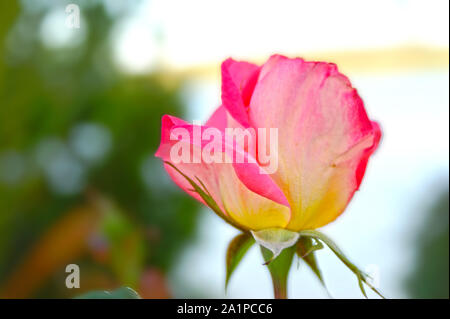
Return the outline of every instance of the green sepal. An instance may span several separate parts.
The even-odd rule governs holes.
[[[319,280],[329,295],[330,294],[327,288],[320,269],[315,255],[315,251],[319,250],[324,248],[323,244],[319,241],[310,237],[300,237],[296,245],[296,252],[299,258],[301,258],[310,268]],[[313,241],[317,241],[314,245]]]
[[[272,258],[266,261],[267,264],[277,257],[284,249],[292,246],[296,243],[299,237],[299,234],[285,229],[275,228],[266,229],[255,231],[250,231],[258,244],[268,249],[273,253]]]
[[[362,271],[347,258],[339,248],[329,237],[322,233],[318,231],[312,230],[306,230],[298,232],[300,236],[301,236],[314,238],[321,241],[326,244],[345,265],[355,274],[358,280],[358,284],[363,295],[367,298],[367,295],[365,291],[363,283],[364,283],[382,298],[386,298],[367,280],[370,278],[367,274]]]
[[[128,287],[122,287],[112,291],[91,291],[76,297],[73,299],[141,299],[137,292],[132,289]]]
[[[308,257],[310,254],[314,254],[314,252],[320,250],[324,248],[324,246],[321,242],[316,239],[313,239],[309,237],[301,237],[297,243],[297,253],[299,257],[304,258]]]
[[[270,273],[273,285],[274,293],[274,297],[277,299],[287,299],[287,282],[289,271],[291,267],[292,262],[295,251],[295,246],[291,246],[282,250],[276,258],[273,257],[273,253],[268,249],[263,246],[260,246],[263,257],[266,264]]]
[[[212,197],[208,190],[206,188],[204,184],[199,178],[195,176],[200,185],[200,186],[196,183],[190,178],[182,172],[173,164],[167,161],[163,162],[170,166],[174,169],[186,179],[190,184],[194,188],[190,191],[193,191],[199,194],[209,208],[210,208],[220,217],[226,222],[234,227],[243,231],[248,231],[244,227],[227,218],[225,213],[221,209]]]
[[[237,267],[249,249],[255,242],[254,238],[248,233],[242,233],[233,238],[233,239],[228,246],[226,257],[226,272],[225,289],[227,289],[230,278],[234,271]]]

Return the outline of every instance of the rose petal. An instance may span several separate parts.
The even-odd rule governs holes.
[[[222,103],[234,119],[244,127],[249,127],[247,111],[246,107],[248,106],[259,74],[260,68],[256,65],[245,62],[237,62],[232,59],[228,59],[222,63]]]
[[[278,128],[279,146],[279,162],[278,171],[272,175],[273,180],[279,185],[291,204],[292,218],[287,228],[291,230],[312,229],[325,225],[341,214],[361,182],[369,156],[374,152],[381,135],[379,127],[368,119],[361,99],[346,77],[339,73],[335,64],[315,62],[306,62],[301,59],[290,59],[278,55],[270,58],[262,68],[250,102],[249,113],[249,122],[253,127]]]
[[[289,208],[265,197],[266,196],[276,197],[277,193],[270,189],[277,186],[268,175],[260,174],[253,176],[247,174],[246,179],[250,180],[250,184],[255,183],[265,186],[264,194],[260,195],[249,189],[239,178],[232,163],[212,163],[208,164],[203,161],[199,163],[176,163],[171,159],[170,150],[178,141],[170,139],[170,132],[176,128],[185,128],[189,133],[190,138],[181,141],[191,147],[191,160],[196,152],[210,142],[208,141],[195,141],[192,137],[195,126],[190,125],[179,119],[169,116],[164,116],[162,122],[162,131],[161,144],[157,152],[156,156],[175,165],[178,169],[195,181],[200,179],[212,197],[225,214],[234,221],[245,228],[255,230],[273,227],[285,227],[291,217]],[[205,204],[198,194],[192,190],[192,187],[185,178],[168,165],[164,166],[176,184],[196,199]],[[221,141],[220,146],[227,157],[235,153],[244,151],[237,149],[232,149],[231,146]],[[238,165],[237,171],[244,169],[255,172],[259,167],[257,163],[243,163]],[[288,202],[281,191],[279,191],[283,201]],[[197,127],[203,131],[208,127]]]

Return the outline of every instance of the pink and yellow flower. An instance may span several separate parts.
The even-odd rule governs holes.
[[[369,120],[363,102],[347,77],[340,73],[335,64],[320,62],[307,62],[300,58],[291,59],[275,54],[261,66],[229,59],[222,63],[222,104],[214,113],[204,126],[191,125],[178,118],[167,115],[163,116],[161,142],[156,156],[164,160],[166,170],[177,185],[193,197],[211,207],[195,189],[186,177],[199,183],[220,209],[220,215],[235,226],[244,230],[284,229],[297,232],[303,230],[319,228],[335,220],[344,210],[361,183],[369,157],[376,149],[382,134],[377,123]],[[278,128],[278,147],[277,151],[278,169],[274,172],[264,173],[264,166],[256,155],[249,151],[243,143],[224,143],[217,147],[225,154],[239,153],[255,160],[239,163],[194,161],[174,163],[170,155],[171,148],[180,140],[174,140],[170,133],[179,127],[195,134],[196,129],[203,131],[209,127],[217,128],[226,135],[225,129],[230,127],[251,128]],[[196,141],[192,138],[182,138],[182,142],[190,145],[192,152],[205,147],[205,143]]]

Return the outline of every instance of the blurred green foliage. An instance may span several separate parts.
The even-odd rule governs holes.
[[[127,285],[137,290],[144,297],[167,296],[164,278],[195,231],[197,204],[174,187],[163,172],[162,166],[153,156],[159,141],[161,116],[166,113],[182,116],[183,104],[180,97],[181,79],[158,73],[136,76],[124,75],[115,67],[110,40],[112,27],[136,3],[131,1],[119,14],[109,16],[102,1],[79,1],[83,15],[80,39],[59,47],[48,47],[43,40],[42,23],[48,15],[56,10],[63,12],[67,1],[36,1],[2,1],[0,5],[0,284],[0,296],[35,297],[61,297],[79,294],[80,290],[72,292],[64,287],[64,269],[67,263],[78,263],[83,271],[82,286],[100,290]],[[53,251],[42,258],[32,256],[41,251]],[[18,283],[29,286],[18,290]]]
[[[432,206],[428,209],[427,218],[421,227],[417,235],[415,245],[417,249],[415,262],[406,282],[406,288],[412,298],[449,298],[449,194],[448,189],[437,194],[436,199]]]

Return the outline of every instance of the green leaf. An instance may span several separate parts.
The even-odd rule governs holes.
[[[315,254],[315,251],[322,249],[324,246],[319,240],[314,245],[313,240],[311,237],[301,237],[297,243],[296,248],[296,252],[299,258],[301,258],[311,269],[317,277],[329,295],[330,295],[325,284],[320,268],[319,268]]]
[[[132,289],[128,287],[122,287],[110,292],[108,291],[91,291],[74,298],[75,299],[141,299],[139,295]]]
[[[196,183],[190,178],[182,172],[173,164],[167,161],[163,162],[170,166],[174,169],[188,181],[193,188],[191,191],[193,191],[199,194],[206,204],[209,207],[220,217],[226,222],[230,224],[236,228],[244,231],[248,231],[244,227],[236,223],[232,220],[227,218],[225,213],[221,209],[212,197],[201,180],[196,176],[195,177],[201,186]]]
[[[305,230],[299,232],[300,236],[310,237],[321,241],[327,245],[335,254],[357,277],[359,286],[363,294],[367,299],[367,295],[365,291],[363,283],[364,283],[382,298],[386,298],[370,283],[368,275],[362,271],[347,258],[339,248],[329,237],[322,233],[318,231],[312,230]]]
[[[274,297],[278,299],[287,299],[287,280],[289,272],[292,262],[295,251],[295,246],[293,246],[286,248],[275,258],[273,258],[273,253],[268,249],[260,245],[262,254],[271,276],[273,285],[274,293]],[[267,262],[272,261],[269,263]]]
[[[226,276],[225,289],[227,289],[228,283],[230,278],[234,271],[249,249],[254,243],[255,241],[252,236],[248,233],[242,233],[233,238],[233,239],[230,243],[227,250],[226,261]]]

